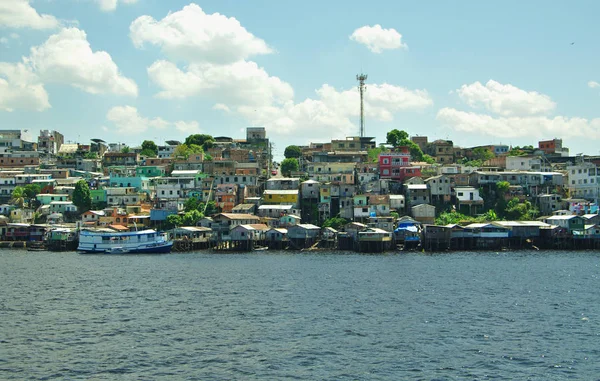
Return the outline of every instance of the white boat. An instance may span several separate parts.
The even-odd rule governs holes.
[[[151,253],[169,253],[174,242],[169,240],[166,233],[160,233],[150,229],[141,231],[129,232],[114,232],[83,230],[80,233],[78,251],[84,253],[126,254]]]

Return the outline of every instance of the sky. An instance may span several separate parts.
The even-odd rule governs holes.
[[[201,1],[155,0],[0,0],[0,129],[58,130],[67,141],[85,143],[94,138],[136,146],[147,138],[161,145],[166,140],[183,140],[193,132],[244,139],[246,126],[265,126],[277,158],[287,145],[321,142],[359,135],[360,105],[356,74],[368,74],[365,102],[365,133],[384,143],[387,131],[398,129],[433,140],[446,138],[463,147],[488,144],[537,145],[537,141],[561,137],[571,153],[600,154],[600,51],[598,47],[600,2],[594,1],[555,2],[539,1],[369,1],[254,1],[223,0]]]

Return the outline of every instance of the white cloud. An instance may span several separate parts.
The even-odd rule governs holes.
[[[16,109],[42,111],[51,107],[48,99],[48,95],[43,86],[38,80],[34,73],[31,72],[27,66],[21,63],[13,64],[0,62],[0,110],[11,112]]]
[[[89,93],[95,94],[110,93],[120,95],[137,96],[138,90],[136,83],[132,80],[123,76],[109,54],[103,51],[92,51],[85,32],[76,28],[66,28],[48,38],[44,44],[31,48],[31,54],[28,58],[24,58],[24,62],[30,66],[35,74],[45,83],[57,83],[69,85],[79,88]]]
[[[269,126],[271,133],[275,135],[300,136],[304,139],[321,139],[325,136],[340,136],[355,135],[358,127],[358,118],[360,113],[359,102],[359,95],[357,89],[339,91],[328,85],[323,85],[316,93],[315,99],[308,98],[298,104],[290,100],[280,107],[271,105],[257,108],[246,105],[238,106],[237,111],[255,125],[262,125]],[[411,110],[422,110],[434,104],[425,90],[410,90],[397,86],[386,84],[374,84],[369,86],[368,94],[365,100],[365,107],[368,126],[369,119],[380,121],[392,121],[396,112]]]
[[[211,108],[214,110],[219,110],[223,111],[230,114],[231,110],[227,105],[221,103],[217,103]]]
[[[58,28],[59,24],[58,20],[53,16],[45,14],[40,15],[30,4],[30,0],[0,0],[0,27],[17,28],[48,29]]]
[[[121,135],[135,135],[150,131],[148,130],[163,130],[175,128],[178,131],[186,133],[193,133],[199,131],[199,124],[195,121],[182,121],[170,122],[160,118],[147,118],[140,115],[136,107],[129,106],[117,106],[110,109],[105,118],[114,124],[116,132]]]
[[[437,115],[437,121],[457,132],[469,134],[476,134],[484,136],[493,136],[503,138],[510,138],[527,137],[538,138],[542,136],[583,137],[589,139],[600,139],[600,118],[590,120],[583,118],[558,116],[551,118],[543,116],[513,117],[501,117],[495,118],[491,116],[477,113],[460,111],[453,108],[442,108]]]
[[[600,87],[600,83],[599,83],[595,81],[591,81],[587,83],[590,88],[598,88]]]
[[[237,19],[227,17],[218,13],[206,14],[197,4],[192,4],[186,6],[180,11],[168,14],[165,18],[159,21],[147,15],[137,18],[130,26],[130,36],[135,46],[140,47],[147,43],[159,46],[165,54],[175,60],[183,60],[187,62],[197,62],[230,63],[244,59],[254,55],[271,53],[272,51],[262,39],[256,37],[245,29]]]
[[[190,64],[185,72],[169,61],[157,61],[148,68],[148,74],[151,81],[158,85],[162,90],[156,95],[161,98],[184,98],[197,95],[209,96],[218,102],[228,104],[232,103],[236,104],[245,103],[256,105],[267,105],[273,103],[281,103],[293,97],[293,90],[291,86],[277,77],[269,76],[266,71],[254,62],[240,61],[225,65],[206,63]]]
[[[107,12],[108,12],[116,10],[118,3],[120,2],[124,4],[132,4],[137,3],[138,0],[96,0],[99,5],[101,10]]]
[[[489,111],[505,117],[546,114],[554,110],[556,105],[549,96],[533,91],[529,92],[516,87],[510,84],[502,84],[493,80],[489,80],[484,86],[479,82],[475,82],[469,85],[463,85],[457,92],[462,101],[471,107],[476,108],[484,108]]]
[[[402,35],[392,28],[388,29],[384,29],[378,24],[371,26],[364,26],[355,30],[349,38],[357,42],[366,46],[372,53],[382,53],[383,50],[389,50],[403,48],[407,48],[406,44],[402,43]]]

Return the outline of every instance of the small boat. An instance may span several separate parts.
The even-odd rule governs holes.
[[[164,253],[169,253],[173,245],[173,241],[169,239],[166,233],[160,233],[149,228],[148,230],[129,232],[96,231],[88,230],[81,230],[79,237],[79,244],[77,250],[82,253],[125,254]]]

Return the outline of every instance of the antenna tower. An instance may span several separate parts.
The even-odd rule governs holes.
[[[356,78],[359,82],[360,104],[360,137],[364,137],[365,136],[364,111],[364,94],[366,90],[365,80],[366,81],[368,76],[365,74],[360,73],[362,74],[357,75]]]

